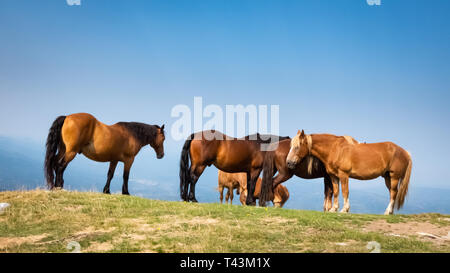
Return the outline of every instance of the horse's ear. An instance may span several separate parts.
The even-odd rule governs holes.
[[[164,123],[161,127],[161,131],[163,131],[165,126],[165,125]]]
[[[302,130],[300,135],[302,138],[306,136],[305,135],[304,130]]]
[[[297,135],[300,135],[301,133],[300,129],[299,131],[298,129]]]

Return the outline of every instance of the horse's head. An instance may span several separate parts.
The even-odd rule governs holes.
[[[296,136],[291,140],[290,146],[290,150],[286,160],[286,163],[289,169],[294,169],[299,162],[305,157],[309,154],[311,144],[310,137],[305,134],[303,130],[302,131],[298,130],[298,132]]]
[[[157,131],[156,135],[154,139],[150,144],[150,145],[155,151],[157,155],[158,160],[159,159],[163,158],[164,154],[164,142],[165,138],[164,125],[160,126],[162,127],[156,126],[157,130]]]

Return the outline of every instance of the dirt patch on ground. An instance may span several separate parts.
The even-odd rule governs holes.
[[[163,227],[164,226],[175,226],[183,224],[194,225],[214,225],[219,223],[219,220],[213,218],[203,217],[199,217],[199,216],[187,219],[188,218],[179,218],[173,219],[173,217],[168,216],[166,217],[162,217],[163,223],[159,224]]]
[[[113,231],[117,228],[113,227],[112,227],[108,229],[97,229],[94,227],[90,226],[85,229],[81,231],[77,232],[73,234],[72,238],[78,240],[88,237],[97,236],[112,232]]]
[[[431,223],[425,222],[418,222],[396,223],[389,223],[384,220],[379,220],[368,223],[363,229],[364,231],[371,232],[381,232],[393,236],[401,237],[416,236],[423,240],[430,241],[440,244],[445,244],[450,243],[450,228],[446,227],[438,226]]]
[[[185,223],[194,225],[203,224],[209,225],[213,224],[216,224],[220,221],[218,220],[213,218],[201,217],[195,217],[191,219],[189,219],[183,223]]]
[[[83,252],[88,252],[101,253],[109,251],[113,249],[114,247],[111,243],[105,242],[101,243],[97,242],[94,242],[90,244],[88,248],[84,249]]]
[[[15,246],[21,245],[25,243],[30,244],[36,243],[42,240],[47,237],[47,234],[41,234],[43,235],[38,235],[23,237],[0,237],[0,249],[6,249]]]
[[[282,224],[295,223],[298,221],[294,219],[290,219],[279,217],[266,217],[262,219],[262,220],[264,224],[273,224],[277,225]]]

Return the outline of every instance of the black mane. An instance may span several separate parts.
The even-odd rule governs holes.
[[[142,146],[153,143],[154,140],[160,128],[158,125],[150,125],[142,123],[136,122],[119,122],[117,124],[127,129],[136,139]]]
[[[282,137],[284,136],[280,136],[265,134],[261,134],[257,133],[255,134],[249,135],[241,139],[257,141],[259,143],[261,143],[265,144],[272,143],[272,141],[278,138],[277,142],[278,141],[281,141],[286,139],[290,139],[290,137],[288,136]]]

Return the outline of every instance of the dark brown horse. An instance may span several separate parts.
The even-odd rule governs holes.
[[[155,151],[159,160],[164,156],[164,148],[163,143],[165,139],[164,130],[164,126],[150,125],[134,122],[122,122],[109,126],[100,122],[90,114],[82,113],[66,116],[60,116],[53,123],[49,131],[46,146],[45,166],[44,167],[47,184],[50,189],[57,188],[63,188],[64,185],[63,174],[68,164],[74,159],[77,154],[83,154],[88,158],[95,161],[104,162],[110,162],[110,165],[107,177],[107,181],[103,191],[105,193],[110,193],[110,183],[113,177],[117,165],[119,161],[124,163],[123,184],[122,193],[128,195],[128,184],[129,172],[135,157],[143,146],[150,145]]]
[[[265,146],[274,140],[279,141],[290,137],[267,136],[258,134],[245,137],[240,139],[232,138],[214,130],[208,130],[192,134],[186,141],[182,150],[180,162],[180,193],[182,200],[187,201],[197,202],[195,195],[195,186],[199,178],[207,166],[213,165],[223,171],[231,173],[244,172],[247,174],[248,188],[249,192],[254,192],[256,181],[261,172],[265,153],[266,153]],[[255,201],[254,196],[250,194],[247,197],[247,205],[254,205]]]
[[[344,206],[341,212],[348,212],[350,208],[348,197],[349,193],[348,182],[350,178],[361,180],[367,180],[374,179],[378,177],[384,177],[386,185],[390,193],[390,202],[384,214],[392,214],[395,204],[399,210],[404,202],[408,189],[412,166],[412,160],[410,154],[405,150],[399,146],[391,142],[386,142],[362,144],[349,141],[347,137],[341,137],[329,134],[318,134],[306,135],[302,129],[291,142],[291,147],[286,160],[288,167],[293,168],[306,156],[312,155],[320,159],[323,163],[332,180],[334,201],[331,211],[337,211],[339,207],[339,182],[341,183],[344,202]]]
[[[260,197],[260,205],[264,206],[269,200],[273,200],[274,193],[273,192],[275,188],[295,175],[301,178],[307,179],[324,178],[324,204],[323,208],[325,212],[331,209],[332,195],[332,185],[330,177],[326,171],[323,163],[315,157],[311,156],[306,157],[293,169],[288,168],[286,161],[290,148],[291,139],[279,141],[277,150],[267,152],[266,154],[263,167],[263,172],[262,187]],[[274,178],[273,176],[278,171],[278,173]]]

